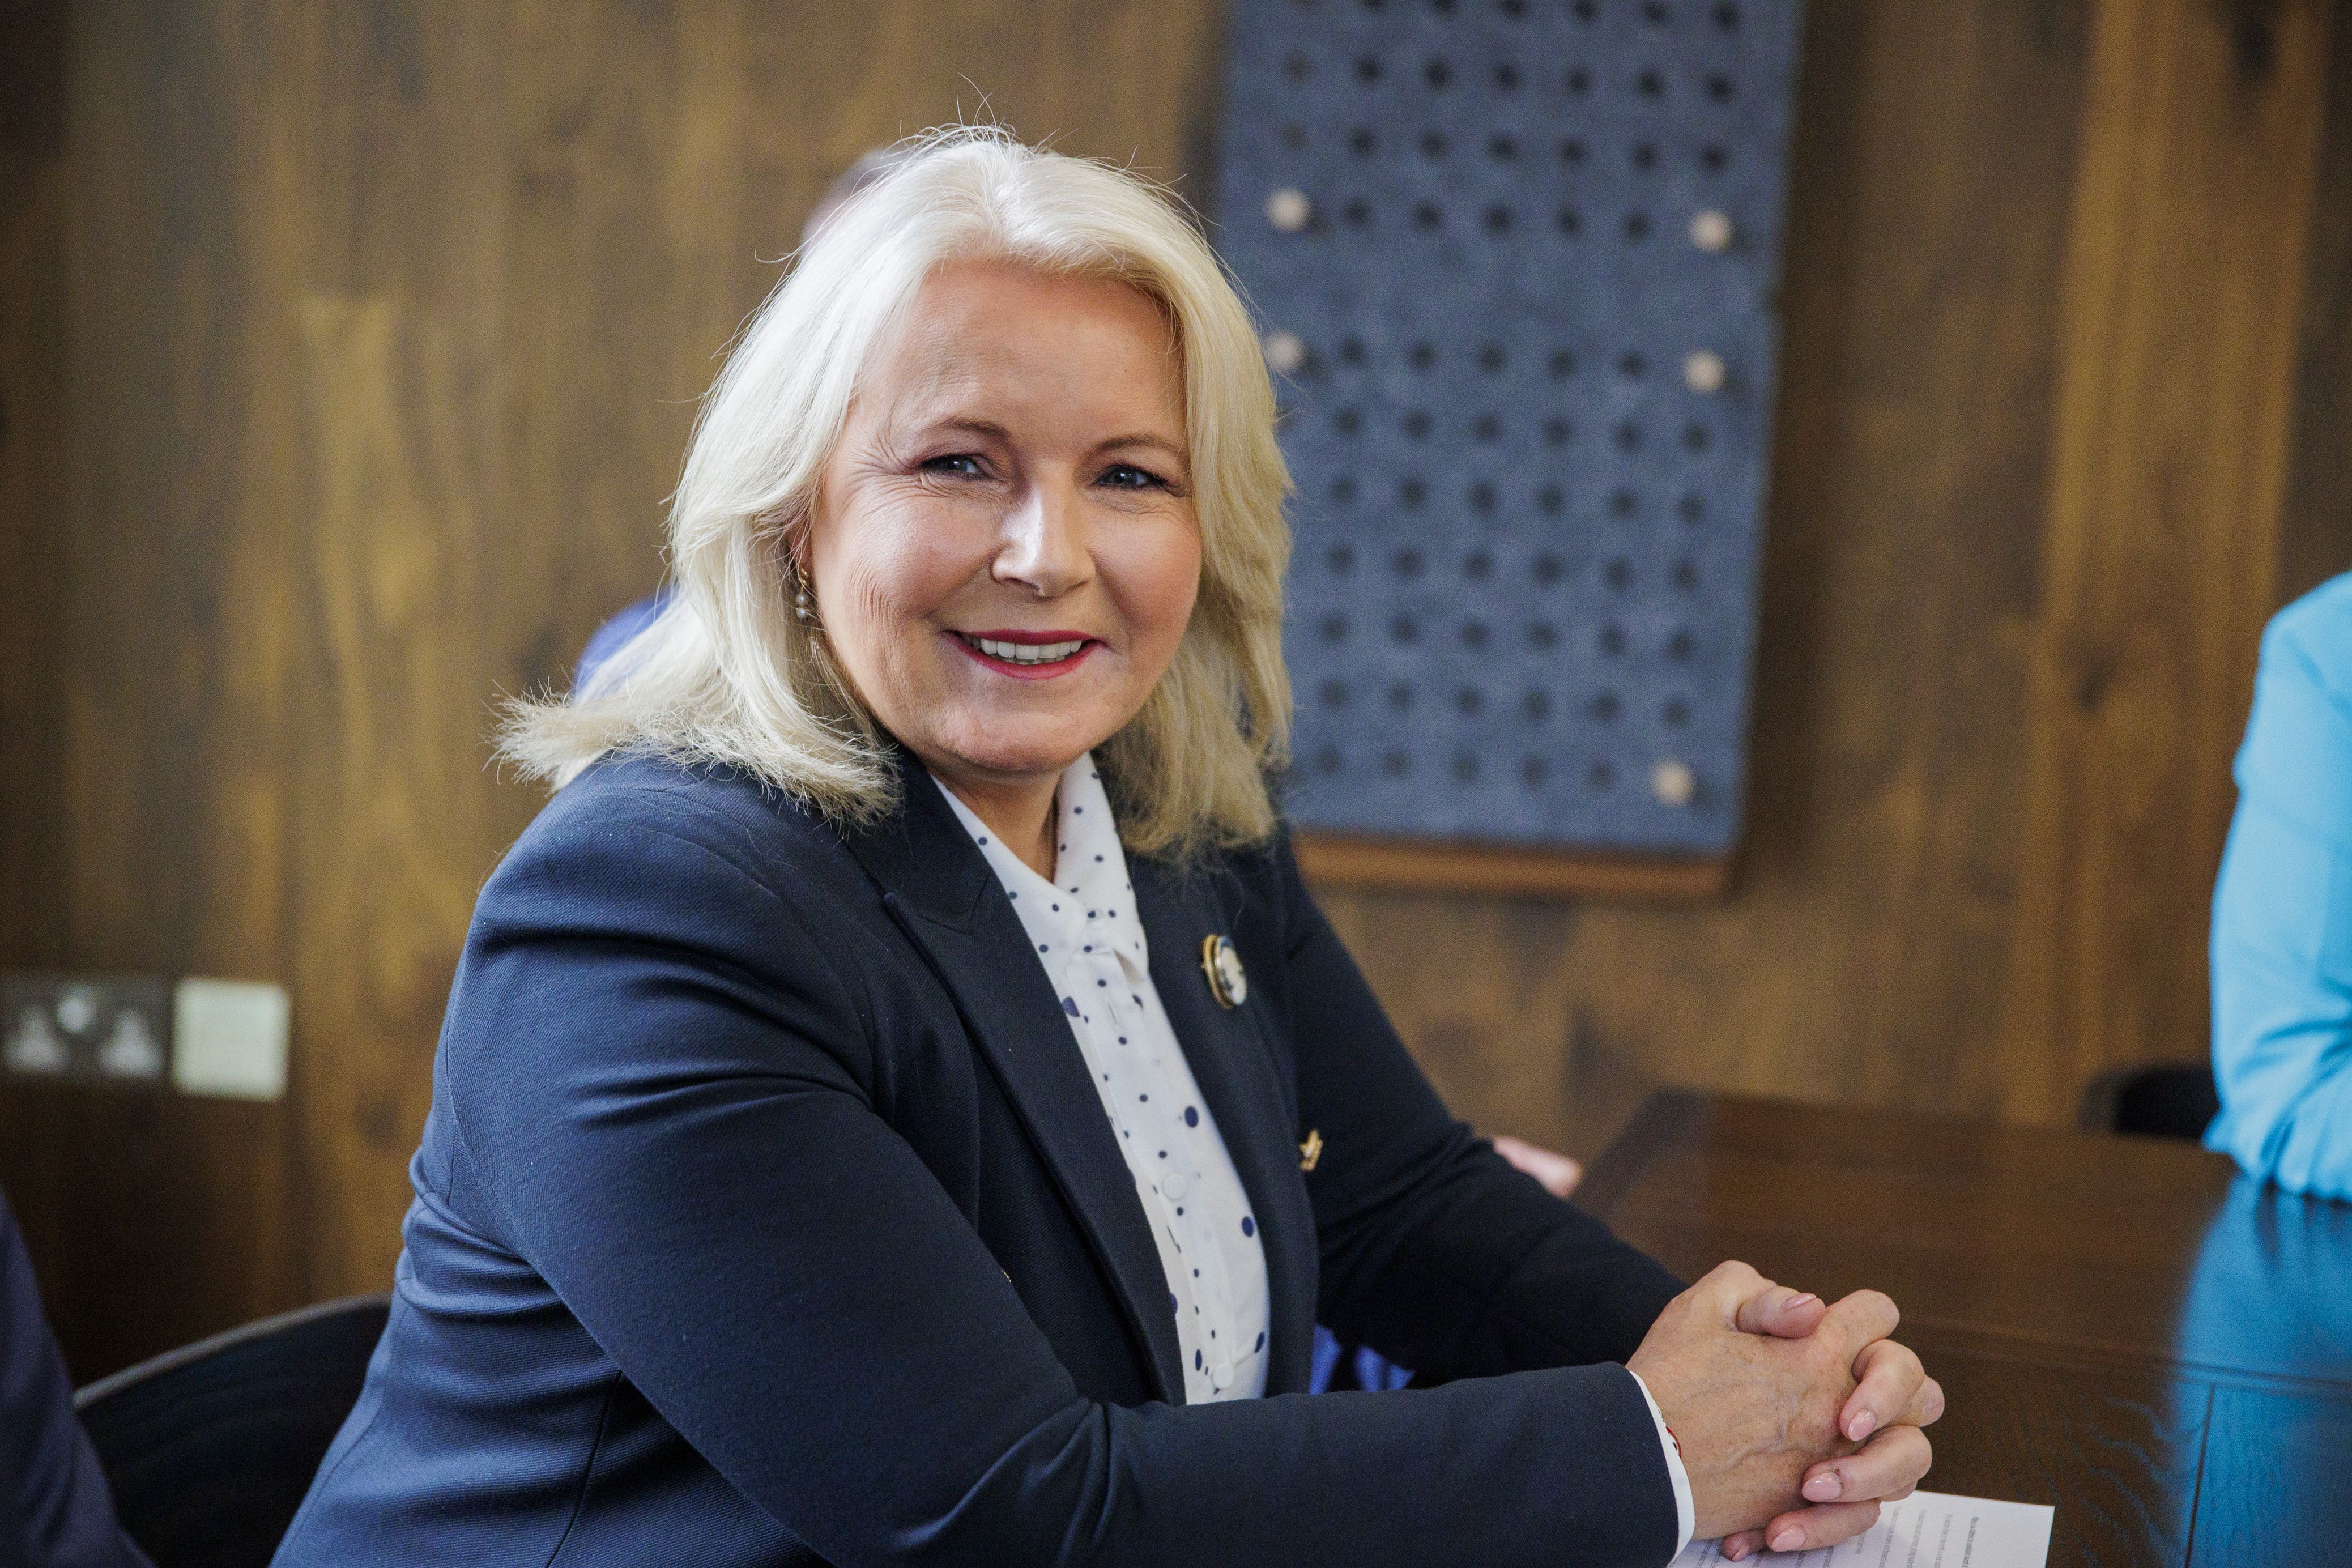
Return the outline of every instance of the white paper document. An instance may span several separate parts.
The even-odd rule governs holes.
[[[1879,1523],[1862,1534],[1834,1547],[1789,1553],[1768,1552],[1747,1561],[1787,1568],[2046,1568],[2053,1508],[1919,1491],[1901,1501],[1884,1505]],[[1714,1540],[1693,1541],[1669,1568],[1692,1568],[1727,1562]]]

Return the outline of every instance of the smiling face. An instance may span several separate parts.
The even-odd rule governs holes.
[[[879,722],[960,794],[1035,787],[1125,726],[1149,697],[1185,635],[1202,568],[1177,345],[1160,307],[1139,290],[1116,281],[1057,278],[1003,264],[957,264],[939,271],[919,289],[896,336],[877,348],[819,484],[803,557],[824,637],[857,696]]]

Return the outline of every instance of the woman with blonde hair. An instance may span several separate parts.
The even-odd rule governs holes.
[[[572,699],[520,705],[506,753],[560,789],[482,891],[448,1008],[392,1318],[362,1394],[278,1558],[279,1563],[1665,1563],[1696,1531],[1780,1544],[1843,1540],[1918,1479],[1941,1400],[1874,1292],[1827,1307],[1728,1263],[1690,1289],[1508,1165],[1444,1111],[1299,880],[1268,789],[1289,725],[1280,639],[1286,478],[1249,318],[1199,233],[1141,181],[980,129],[924,137],[830,218],[744,335],[706,405],[669,520],[674,595]],[[1316,1316],[1439,1382],[1426,1391],[1301,1397]]]

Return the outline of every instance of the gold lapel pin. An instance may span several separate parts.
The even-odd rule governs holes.
[[[1318,1130],[1310,1129],[1307,1138],[1299,1146],[1301,1154],[1300,1168],[1304,1173],[1312,1173],[1317,1165],[1323,1149],[1323,1142]]]
[[[1213,994],[1222,1007],[1228,1009],[1236,1007],[1247,998],[1246,977],[1236,950],[1229,939],[1222,935],[1213,935],[1204,939],[1201,952],[1201,963]]]

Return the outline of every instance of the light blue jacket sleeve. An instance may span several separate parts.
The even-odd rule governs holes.
[[[2247,1172],[2294,1190],[2352,1198],[2352,574],[2333,579],[2277,615],[2263,637],[2252,716],[2234,769],[2240,795],[2215,892],[2210,939],[2213,1063],[2223,1110],[2206,1133],[2206,1146],[2231,1154]]]

